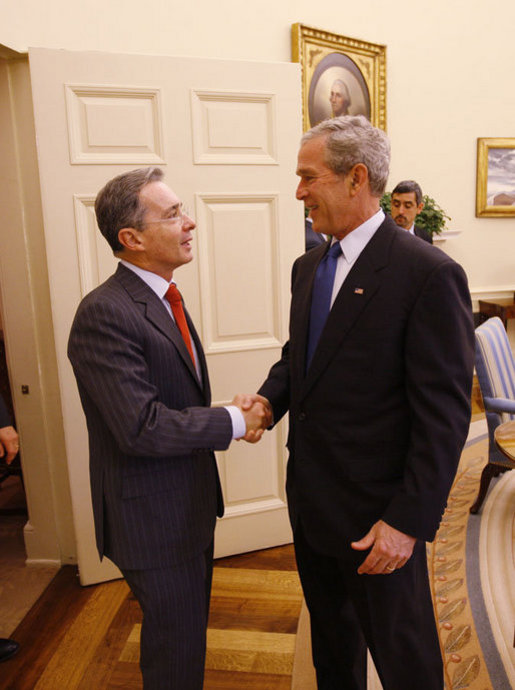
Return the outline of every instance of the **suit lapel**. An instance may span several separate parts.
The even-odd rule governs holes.
[[[206,360],[202,344],[195,327],[185,306],[184,308],[185,314],[190,334],[194,342],[201,372],[201,377],[202,385],[207,406],[211,404],[211,395],[209,379]],[[189,363],[192,362],[181,335],[181,340],[188,357]],[[195,377],[198,382],[199,380],[197,374],[195,370]]]
[[[302,396],[306,395],[325,369],[335,354],[341,347],[348,333],[381,285],[380,269],[386,266],[389,261],[390,247],[394,234],[387,217],[359,256],[345,280],[336,298],[329,315],[302,387]],[[306,299],[306,306],[304,318],[299,334],[303,355],[302,364],[304,368],[308,329],[309,309],[313,279],[318,261],[314,267],[310,285]]]
[[[328,242],[314,249],[302,257],[300,266],[294,268],[290,331],[290,355],[294,371],[299,372],[300,376],[296,378],[296,383],[303,379],[305,374],[305,364],[313,283],[318,265],[329,249],[330,243]]]
[[[138,276],[132,271],[119,263],[115,276],[121,283],[134,301],[143,305],[145,310],[145,316],[150,323],[172,342],[185,365],[197,383],[201,387],[198,376],[185,343],[178,328],[159,298],[149,286]],[[204,388],[204,394],[209,393],[209,386],[206,366],[201,343],[190,318],[185,309],[187,321],[191,333],[194,338],[203,376]]]

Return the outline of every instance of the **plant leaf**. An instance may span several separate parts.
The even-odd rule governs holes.
[[[462,598],[454,600],[445,606],[441,611],[438,618],[441,623],[448,621],[454,618],[460,614],[464,609],[467,602],[467,598]]]
[[[469,687],[472,682],[477,678],[480,668],[479,656],[473,656],[466,659],[458,665],[453,675],[452,684],[453,690],[460,690]]]
[[[451,543],[444,544],[438,547],[436,551],[436,556],[441,556],[453,553],[459,550],[462,546],[464,542],[449,542]]]
[[[458,559],[444,563],[435,570],[435,574],[437,577],[441,575],[448,574],[454,572],[459,569],[463,561],[462,559]]]
[[[440,528],[438,532],[438,538],[447,538],[457,536],[464,531],[464,525],[453,525],[455,526],[444,527]]]
[[[461,625],[450,633],[447,638],[444,645],[444,649],[446,653],[453,653],[464,647],[470,641],[472,633],[470,625]]]
[[[455,579],[448,581],[444,583],[436,589],[436,596],[440,597],[450,593],[460,588],[464,582],[464,578]]]

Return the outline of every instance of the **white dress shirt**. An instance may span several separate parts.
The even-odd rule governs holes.
[[[331,308],[337,295],[356,260],[384,220],[385,215],[381,208],[378,212],[343,238],[340,242],[343,254],[338,257],[331,301]],[[334,239],[332,244],[338,240]]]

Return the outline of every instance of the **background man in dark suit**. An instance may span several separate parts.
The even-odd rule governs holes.
[[[444,253],[412,237],[382,213],[379,204],[388,176],[390,149],[385,133],[371,125],[363,116],[348,116],[322,122],[304,135],[299,153],[297,198],[310,210],[314,230],[332,236],[332,247],[324,246],[302,255],[293,266],[289,341],[254,400],[269,401],[276,422],[289,410],[287,493],[299,571],[311,618],[313,653],[319,689],[366,689],[366,647],[372,653],[384,690],[434,690],[443,688],[443,670],[429,587],[424,542],[434,539],[469,427],[473,355],[473,327],[469,292],[464,270]],[[319,324],[327,289],[327,320]]]
[[[326,239],[324,235],[320,233],[316,233],[312,228],[312,221],[309,217],[305,217],[305,250],[308,251],[326,242]]]
[[[111,180],[98,194],[95,206],[98,225],[120,262],[115,274],[84,298],[79,307],[71,330],[68,353],[75,373],[89,431],[91,487],[98,551],[116,562],[141,605],[144,614],[141,638],[141,667],[146,690],[202,690],[206,631],[212,570],[213,536],[216,516],[223,514],[223,501],[213,450],[227,449],[232,439],[254,430],[253,438],[258,440],[265,417],[262,405],[242,413],[238,407],[211,408],[208,374],[201,344],[187,312],[181,314],[182,301],[170,306],[167,295],[177,294],[172,286],[175,269],[192,260],[192,233],[196,224],[183,210],[179,198],[162,180],[162,172],[158,167],[129,172]]]
[[[401,227],[420,238],[432,244],[433,243],[432,236],[425,228],[417,227],[415,223],[417,215],[419,215],[424,207],[422,191],[418,183],[412,180],[407,180],[399,183],[392,192],[391,199],[391,215],[397,225]]]
[[[19,447],[19,438],[17,433],[12,424],[8,410],[2,397],[0,395],[0,458],[5,459],[5,462],[9,465],[18,453]],[[13,656],[19,650],[19,645],[16,641],[6,638],[0,638],[0,661],[5,661]]]

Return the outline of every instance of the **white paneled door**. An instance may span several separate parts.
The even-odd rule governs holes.
[[[226,404],[237,391],[255,391],[279,353],[287,334],[290,268],[294,258],[303,252],[304,226],[301,205],[295,201],[295,161],[301,129],[300,77],[298,64],[245,62],[184,58],[90,53],[37,49],[29,51],[49,276],[80,573],[83,585],[119,576],[117,569],[109,561],[99,562],[95,546],[89,488],[87,433],[73,374],[66,355],[68,333],[79,299],[114,271],[116,261],[96,227],[93,209],[95,195],[108,179],[128,169],[150,165],[161,165],[170,186],[182,197],[197,222],[195,261],[177,270],[177,278],[204,345],[210,371],[214,404]],[[286,454],[284,423],[259,444],[233,443],[228,451],[217,455],[226,503],[226,515],[216,526],[216,555],[221,556],[290,542],[284,487]]]

